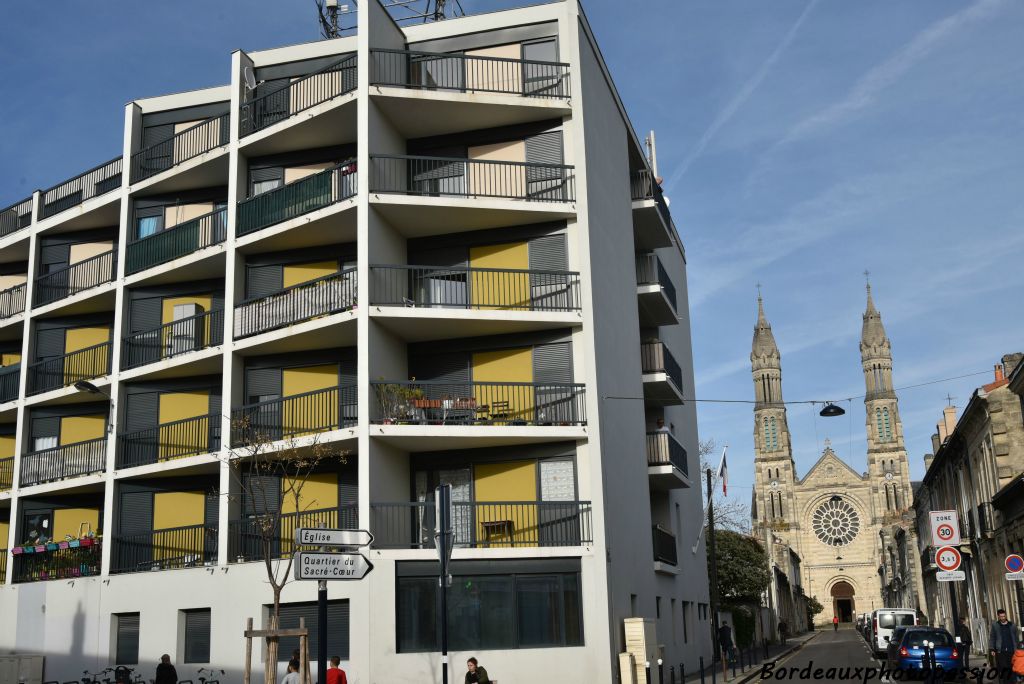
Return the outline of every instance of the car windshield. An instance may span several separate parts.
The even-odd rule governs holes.
[[[950,634],[944,631],[935,631],[909,630],[906,634],[902,645],[907,648],[921,648],[924,642],[933,642],[935,647],[948,647],[953,645],[953,640]]]
[[[892,628],[899,625],[908,626],[914,625],[915,617],[913,614],[905,613],[890,613],[880,613],[878,617],[878,626],[882,628]]]

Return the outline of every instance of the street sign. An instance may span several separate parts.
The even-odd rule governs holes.
[[[311,528],[297,528],[295,536],[296,544],[302,546],[324,546],[357,547],[369,546],[374,541],[374,536],[366,530]]]
[[[1024,557],[1018,554],[1009,554],[1005,560],[1005,567],[1008,573],[1021,573],[1024,569]]]
[[[352,553],[300,552],[296,554],[294,576],[295,580],[359,580],[366,576],[373,568],[372,563],[362,554]]]
[[[962,560],[961,554],[955,547],[949,546],[944,546],[936,550],[936,564],[940,571],[950,572],[958,570]]]
[[[956,581],[962,581],[966,579],[965,571],[938,571],[935,576],[937,581],[943,582]]]
[[[956,546],[961,543],[961,539],[958,515],[956,511],[931,511],[930,515],[932,538],[932,544],[936,546],[942,546],[949,545]]]

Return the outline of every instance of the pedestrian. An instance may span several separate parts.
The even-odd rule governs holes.
[[[298,659],[293,659],[289,661],[287,668],[287,673],[282,682],[282,684],[300,684],[299,670],[300,666]]]
[[[781,643],[784,647],[787,639],[788,629],[788,625],[784,620],[780,620],[778,627],[780,636]]]
[[[1017,628],[1013,623],[1008,621],[1006,611],[1001,608],[997,610],[997,622],[992,625],[989,636],[989,653],[993,660],[998,673],[999,681],[1008,684],[1013,682],[1015,678],[1012,669],[1012,661],[1017,642]]]
[[[347,684],[347,677],[345,673],[340,667],[340,656],[332,656],[330,659],[330,665],[327,671],[326,680],[327,684]]]
[[[834,616],[832,621],[834,629],[834,632],[838,632],[839,620],[838,616]]]
[[[465,676],[465,684],[490,684],[490,680],[487,673],[486,669],[479,665],[476,657],[470,657],[467,661],[467,672]]]
[[[721,651],[721,658],[723,675],[723,679],[727,679],[728,665],[732,658],[734,645],[731,628],[727,622],[723,622],[719,629],[719,647]]]
[[[971,649],[973,642],[972,633],[967,621],[967,617],[961,617],[959,626],[955,635],[960,638],[962,655],[962,667],[968,670],[970,666],[969,662]]]
[[[171,663],[170,657],[167,653],[161,656],[160,662],[157,666],[154,684],[177,684],[178,679],[175,667]]]

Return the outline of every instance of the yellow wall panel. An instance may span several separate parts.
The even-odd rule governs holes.
[[[0,458],[14,457],[15,439],[15,435],[0,435]]]
[[[61,446],[78,443],[101,438],[106,435],[106,417],[102,415],[87,415],[85,416],[66,416],[60,419],[60,429],[59,442]]]
[[[533,383],[532,348],[519,348],[494,351],[474,353],[472,357],[473,383]],[[499,385],[495,386],[474,384],[474,397],[479,407],[487,406],[489,419],[498,423],[534,420],[534,397],[532,387],[521,385]]]
[[[536,507],[526,505],[486,504],[490,502],[520,502],[535,501],[537,497],[536,461],[517,461],[500,463],[474,465],[474,485],[476,501],[480,505],[476,507],[477,538],[490,546],[504,546],[512,544],[525,544],[534,545],[538,539]]]
[[[316,473],[308,476],[302,485],[300,495],[297,502],[293,489],[296,483],[290,478],[282,478],[282,513],[286,514],[331,509],[335,509],[319,515],[307,513],[300,518],[296,516],[283,517],[281,521],[281,550],[283,555],[290,554],[294,548],[295,528],[302,526],[315,526],[322,521],[329,527],[337,527],[338,485],[336,473]]]
[[[338,387],[338,364],[321,365],[282,369],[283,415],[283,427],[285,435],[294,436],[330,429],[337,429],[339,422],[338,411],[339,397],[338,392],[287,399],[309,392]]]
[[[85,377],[95,377],[107,374],[109,370],[110,348],[96,348],[72,358],[66,358],[64,362],[64,385],[69,385]],[[93,347],[109,341],[111,330],[107,327],[86,327],[65,330],[65,354]]]
[[[153,507],[153,530],[160,530],[204,524],[206,494],[200,490],[191,492],[160,492],[154,494]]]
[[[10,352],[0,355],[0,367],[8,367],[21,362],[21,354],[18,352]]]
[[[0,549],[5,549],[8,545],[9,523],[5,522],[0,522]]]
[[[97,345],[109,341],[110,337],[110,327],[84,327],[82,328],[67,329],[65,332],[65,354]]]
[[[287,288],[295,285],[307,282],[323,277],[331,275],[339,271],[339,262],[336,260],[328,260],[324,261],[312,262],[297,264],[288,264],[283,267],[283,287]]]
[[[68,534],[75,539],[79,538],[79,534],[87,534],[90,529],[96,534],[100,533],[98,508],[69,508],[55,510],[53,516],[53,540],[62,541]]]
[[[486,273],[471,273],[471,303],[479,309],[529,308],[530,298],[530,282],[528,273]],[[525,270],[529,268],[529,248],[527,242],[503,243],[501,244],[470,247],[470,268],[479,269],[516,269]]]
[[[209,422],[198,421],[191,423],[162,426],[159,431],[159,460],[165,460],[181,456],[208,452]],[[191,418],[209,415],[209,390],[196,390],[188,392],[164,393],[159,396],[159,421],[161,425]]]

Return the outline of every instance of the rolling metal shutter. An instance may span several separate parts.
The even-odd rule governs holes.
[[[283,167],[277,166],[272,167],[254,168],[249,169],[249,197],[255,195],[255,184],[263,182],[276,180],[283,184],[284,182],[284,171]]]
[[[246,273],[246,298],[250,299],[267,296],[283,290],[283,264],[272,264],[271,265],[247,266]]]
[[[437,399],[453,396],[467,396],[471,394],[471,355],[465,351],[432,355],[423,355],[413,359],[414,376],[419,380],[431,383],[442,383],[435,386],[430,384],[423,386],[425,397],[429,399]]]
[[[244,473],[243,478],[243,516],[248,517],[268,512],[279,512],[281,504],[281,488],[280,479],[275,476],[261,476]]]
[[[573,383],[571,342],[560,342],[535,346],[533,351],[534,377],[536,383]]]
[[[336,656],[343,660],[349,659],[349,600],[335,600],[328,602],[327,648],[328,658]],[[309,632],[308,647],[311,654],[318,653],[319,644],[317,604],[313,603],[285,604],[280,606],[282,629],[299,628],[299,618],[305,618],[305,625]],[[292,638],[280,638],[278,659],[283,662],[289,660],[292,652],[299,647],[298,637]]]
[[[174,124],[163,124],[161,125],[148,126],[143,128],[143,135],[142,148],[148,148],[171,139],[174,135]]]
[[[59,437],[60,423],[60,417],[42,417],[32,419],[32,435],[33,439],[46,438],[48,437],[55,438]]]
[[[350,457],[349,464],[342,466],[338,476],[338,500],[340,508],[339,515],[339,527],[346,528],[353,528],[358,526],[358,513],[356,509],[346,507],[351,504],[358,504],[358,471],[354,461],[354,457]]]
[[[131,432],[155,427],[159,421],[159,392],[139,392],[137,393],[129,393],[126,398],[125,417],[126,431]]]
[[[69,261],[70,248],[70,244],[57,244],[55,245],[42,245],[40,251],[40,264],[44,273],[51,272],[57,268],[68,265]]]
[[[559,273],[530,273],[531,305],[534,310],[563,310],[576,308],[577,296],[572,289],[574,284],[568,277]],[[556,234],[537,238],[529,241],[529,266],[530,270],[563,272],[568,270],[566,239],[565,234]]]
[[[245,385],[246,403],[253,401],[255,397],[266,396],[280,396],[282,391],[282,372],[280,368],[247,368],[246,372]]]
[[[120,498],[118,526],[120,534],[132,534],[151,530],[153,521],[153,495],[151,491],[122,491]]]
[[[545,166],[539,168],[531,166],[526,169],[527,190],[528,196],[541,199],[560,200],[565,198],[565,170],[559,167],[553,168]],[[525,142],[527,163],[534,164],[557,165],[563,164],[562,131],[552,131],[528,137]]]
[[[219,512],[219,497],[216,491],[207,492],[204,504],[204,524],[209,527],[214,528],[218,526]]]
[[[210,609],[185,610],[185,646],[184,663],[209,663],[210,657],[211,613]]]
[[[43,360],[58,357],[63,355],[65,346],[65,329],[43,329],[36,332],[36,345],[35,356],[37,360]]]
[[[529,241],[529,269],[563,271],[568,269],[566,238],[565,234],[554,234],[533,239]]]
[[[132,333],[154,330],[162,324],[162,301],[160,297],[147,297],[132,300],[130,307],[130,317],[129,326]]]
[[[116,614],[116,647],[115,660],[117,665],[131,665],[138,664],[140,613]]]
[[[576,409],[577,401],[574,391],[569,385],[573,382],[571,342],[562,342],[535,346],[533,352],[534,380],[536,384],[535,397],[539,421],[543,423],[577,422],[578,418]]]

